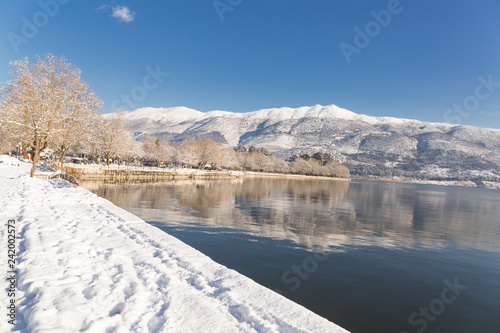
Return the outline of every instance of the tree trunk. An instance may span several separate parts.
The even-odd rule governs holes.
[[[30,177],[34,177],[35,172],[36,170],[36,166],[38,162],[40,154],[40,143],[38,139],[36,139],[35,142],[34,153],[32,161],[33,165],[31,170]]]
[[[66,155],[70,148],[70,146],[66,147],[63,145],[61,148],[61,155],[59,159],[60,164],[61,163],[64,163],[64,159]]]
[[[27,147],[23,142],[21,145],[21,148],[23,159],[28,159],[27,148]]]

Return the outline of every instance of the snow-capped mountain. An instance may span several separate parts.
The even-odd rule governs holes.
[[[137,137],[152,135],[179,142],[189,136],[197,138],[207,137],[230,146],[253,146],[266,148],[274,152],[276,156],[285,157],[301,153],[328,152],[350,167],[352,174],[379,176],[405,176],[441,179],[493,180],[500,181],[500,130],[441,123],[429,123],[416,120],[387,117],[374,117],[355,113],[333,105],[324,106],[316,105],[311,107],[266,109],[245,113],[236,113],[224,111],[202,112],[184,107],[162,108],[141,108],[127,113],[128,124]]]

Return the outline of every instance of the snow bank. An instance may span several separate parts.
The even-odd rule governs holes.
[[[6,254],[7,239],[5,225],[8,219],[15,219],[18,238],[18,262],[17,324],[12,331],[25,332],[272,332],[347,332],[336,325],[230,269],[216,263],[206,256],[171,236],[149,225],[142,220],[87,191],[59,179],[48,181],[17,176],[29,169],[29,164],[3,156],[0,165],[1,215],[4,226],[0,233],[2,252]],[[0,321],[0,331],[5,332],[11,329],[5,318]],[[2,272],[7,272],[5,255],[1,263]],[[7,289],[7,281],[3,280],[2,290]]]

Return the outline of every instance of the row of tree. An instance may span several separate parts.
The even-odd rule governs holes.
[[[27,59],[11,62],[11,80],[0,88],[0,151],[10,151],[17,146],[25,155],[28,150],[32,151],[33,167],[30,174],[33,176],[42,151],[47,148],[51,148],[62,162],[68,153],[86,155],[95,160],[105,161],[108,165],[113,160],[130,162],[139,160],[160,165],[180,164],[201,169],[208,167],[217,168],[345,177],[349,176],[349,170],[334,160],[327,154],[294,156],[287,161],[277,158],[264,148],[246,147],[229,148],[208,138],[193,139],[189,138],[178,144],[150,136],[143,137],[141,141],[136,141],[126,126],[126,119],[123,113],[117,113],[104,117],[99,111],[103,104],[99,97],[82,81],[80,70],[64,59],[49,54],[43,57],[38,57],[34,64]]]
[[[309,155],[293,156],[286,161],[274,156],[267,149],[251,147],[249,148],[243,147],[229,148],[208,138],[202,138],[198,139],[188,138],[180,144],[172,143],[167,140],[162,140],[153,136],[144,136],[141,141],[129,140],[127,130],[118,131],[128,136],[116,141],[117,145],[106,151],[106,159],[108,163],[110,159],[131,161],[136,160],[152,163],[158,166],[180,165],[202,169],[208,168],[219,169],[245,170],[250,171],[287,173],[324,176],[349,177],[349,172],[347,168],[336,161],[329,154],[317,153],[310,157]],[[88,149],[81,149],[81,153],[91,154],[93,158],[98,158],[100,146],[96,146],[92,152]],[[115,115],[116,119],[120,119],[120,115]]]
[[[213,168],[267,172],[287,173],[322,176],[349,177],[349,170],[332,158],[330,154],[320,153],[315,153],[312,157],[308,155],[293,156],[286,161],[276,157],[264,148],[246,147],[229,148],[208,138],[202,138],[198,139],[188,138],[180,144],[173,144],[166,140],[161,140],[152,136],[144,136],[142,142],[132,141],[124,151],[117,150],[118,161],[124,157],[128,160],[132,159],[153,162],[157,165],[174,165],[192,166],[200,169]],[[124,156],[126,152],[135,153],[135,157],[130,155]]]

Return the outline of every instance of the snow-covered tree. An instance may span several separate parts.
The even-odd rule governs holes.
[[[223,148],[222,144],[217,143],[212,140],[207,138],[203,138],[196,140],[192,138],[188,138],[181,144],[181,149],[182,161],[189,164],[193,165],[197,165],[199,169],[203,169],[207,164],[219,164],[221,152]]]
[[[133,136],[130,132],[124,132],[123,135],[122,141],[117,151],[117,154],[126,160],[127,166],[130,161],[141,157],[144,153],[141,145]]]
[[[272,170],[270,171],[281,173],[289,173],[290,169],[287,163],[282,159],[278,158],[274,156],[269,156],[272,167]]]
[[[78,116],[76,112],[91,110],[97,110],[102,103],[80,78],[80,71],[63,57],[59,58],[47,53],[44,57],[37,57],[36,63],[30,63],[27,57],[22,60],[11,62],[10,81],[2,87],[2,105],[4,122],[13,136],[17,138],[21,143],[29,145],[33,150],[33,166],[31,170],[31,176],[33,176],[40,156],[40,152],[51,143],[55,143],[62,138],[64,133]]]
[[[255,171],[273,171],[272,168],[272,164],[273,164],[270,158],[262,153],[260,153],[254,150],[254,151],[247,153],[245,153],[244,165],[245,169]]]
[[[97,118],[101,116],[98,111],[102,106],[102,101],[93,92],[87,93],[88,88],[84,85],[80,85],[80,91],[75,91],[69,92],[75,96],[71,100],[70,112],[63,115],[64,119],[61,123],[61,129],[56,138],[56,144],[61,152],[60,155],[60,162],[63,162],[65,156],[69,150],[80,143],[93,141],[92,135],[97,129],[96,124],[99,122]]]
[[[175,153],[175,149],[168,141],[164,139],[162,140],[158,138],[151,136],[144,136],[142,146],[144,156],[146,159],[151,160],[156,162],[159,167],[161,163],[172,163]]]
[[[15,137],[13,137],[11,132],[9,130],[8,126],[6,126],[3,120],[4,118],[1,107],[0,105],[0,153],[4,152],[8,152],[10,156],[10,154],[12,149],[16,147],[17,143],[18,143]]]
[[[237,152],[233,149],[229,148],[224,148],[220,153],[220,159],[218,163],[216,164],[224,168],[231,169],[240,169],[241,167]]]
[[[309,175],[313,175],[319,168],[319,164],[316,160],[312,159],[307,160],[300,157],[293,160],[295,161],[289,162],[290,170],[290,172],[296,174]]]
[[[98,129],[97,138],[99,155],[104,157],[107,165],[109,166],[111,159],[119,154],[123,146],[126,142],[124,138],[129,134],[126,125],[126,119],[123,112],[115,113],[107,118],[101,117],[99,124],[97,124]]]
[[[8,152],[10,156],[10,152],[16,145],[18,143],[15,137],[13,137],[12,133],[9,129],[5,121],[6,116],[4,112],[6,112],[5,111],[2,105],[0,103],[0,153],[4,152]]]
[[[349,178],[350,174],[349,170],[346,166],[341,164],[337,161],[333,159],[330,159],[325,165],[324,167],[328,176],[334,177]]]

